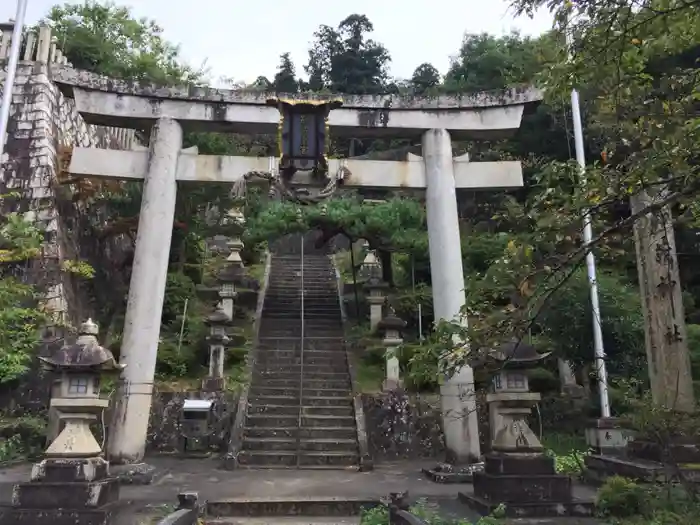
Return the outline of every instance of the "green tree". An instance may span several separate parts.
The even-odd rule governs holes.
[[[445,87],[448,91],[475,92],[506,88],[518,85],[531,83],[541,71],[543,63],[547,60],[551,48],[548,35],[536,38],[522,37],[517,31],[505,36],[498,37],[484,33],[480,34],[466,34],[461,47],[445,78]]]
[[[423,63],[416,68],[411,78],[410,85],[416,93],[423,94],[430,90],[439,87],[441,80],[440,75],[437,69],[430,63]]]
[[[309,88],[314,91],[327,90],[338,93],[357,94],[379,93],[385,90],[388,76],[387,69],[390,57],[384,46],[367,37],[373,30],[373,25],[365,15],[354,14],[341,21],[336,30],[323,24],[314,34],[315,40],[309,52],[309,60],[304,70],[309,74]]]
[[[296,78],[295,67],[288,52],[280,55],[280,63],[272,85],[273,89],[277,92],[284,93],[296,93],[299,89],[299,82]]]
[[[144,18],[136,19],[128,7],[120,7],[111,2],[103,3],[90,0],[82,4],[67,3],[53,7],[47,17],[64,53],[72,64],[77,68],[121,79],[130,79],[168,85],[193,83],[202,79],[202,72],[193,69],[182,61],[178,48],[165,40],[162,35],[163,30],[155,21]]]

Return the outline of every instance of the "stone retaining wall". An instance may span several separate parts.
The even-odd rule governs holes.
[[[135,141],[135,131],[87,125],[76,111],[72,100],[65,97],[51,80],[48,66],[42,63],[25,61],[19,64],[15,78],[5,151],[0,161],[0,195],[14,194],[14,198],[4,198],[0,204],[0,213],[17,212],[38,223],[46,233],[41,255],[27,267],[20,269],[18,277],[37,286],[44,295],[46,309],[52,313],[57,324],[67,323],[74,325],[91,312],[78,283],[69,272],[62,271],[62,261],[78,258],[82,250],[78,243],[81,236],[75,231],[85,213],[99,214],[99,210],[91,209],[89,201],[77,202],[73,197],[78,189],[74,184],[59,186],[59,177],[63,167],[69,160],[71,146],[129,149]],[[0,87],[4,85],[6,62],[0,60]]]

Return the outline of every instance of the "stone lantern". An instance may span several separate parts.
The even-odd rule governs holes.
[[[240,253],[244,246],[244,244],[239,237],[234,237],[227,242],[226,245],[229,250],[229,254],[226,260],[234,267],[243,268],[244,264],[241,258]]]
[[[56,409],[65,426],[45,452],[45,459],[33,466],[29,483],[21,483],[14,487],[13,506],[18,514],[14,523],[53,523],[57,518],[55,511],[80,513],[104,515],[107,511],[100,512],[100,508],[116,501],[119,497],[119,486],[117,478],[109,478],[109,464],[102,456],[102,448],[93,435],[89,426],[108,405],[108,400],[99,397],[100,380],[103,374],[118,374],[125,367],[117,363],[109,350],[100,346],[97,339],[98,327],[89,319],[80,326],[78,338],[74,344],[64,346],[52,357],[40,357],[43,368],[58,375],[60,379],[55,390],[57,397],[51,398],[51,407]],[[84,523],[78,518],[76,522]]]
[[[376,278],[381,280],[382,274],[382,269],[381,264],[374,250],[368,250],[360,269],[360,272],[362,276],[368,279]],[[369,244],[365,241],[364,247],[368,249]]]
[[[367,293],[367,300],[370,306],[370,325],[371,331],[375,331],[383,317],[383,309],[387,296],[387,291],[389,287],[388,283],[382,281],[379,278],[373,277],[366,283],[364,287]]]
[[[226,222],[227,222],[241,226],[245,225],[246,221],[244,215],[239,208],[233,208],[228,210],[226,214]]]
[[[486,399],[489,406],[492,446],[492,450],[508,451],[523,448],[542,450],[542,445],[525,421],[541,397],[539,393],[530,392],[527,371],[539,363],[551,354],[539,354],[530,344],[513,341],[502,345],[489,356],[489,360],[500,368],[492,380],[492,393],[488,394]]]
[[[489,406],[492,441],[491,450],[485,457],[483,472],[475,472],[473,476],[474,493],[459,493],[460,499],[482,514],[489,514],[501,504],[505,504],[507,515],[532,517],[556,515],[563,516],[589,509],[592,513],[592,502],[574,500],[572,493],[572,481],[569,476],[556,474],[554,459],[544,454],[543,446],[526,421],[532,409],[540,399],[540,394],[529,391],[527,369],[534,367],[550,354],[540,354],[530,345],[516,340],[502,345],[487,358],[499,368],[492,382],[492,391],[486,398]]]
[[[217,273],[216,278],[219,283],[219,296],[221,300],[221,308],[230,319],[233,319],[234,313],[234,301],[238,294],[235,287],[241,276],[241,267],[229,266]]]
[[[202,389],[212,391],[223,390],[224,386],[224,372],[225,350],[229,340],[228,336],[226,332],[226,328],[230,321],[229,317],[220,306],[216,311],[209,315],[205,320],[205,324],[209,326],[210,332],[207,340],[210,350],[208,375],[203,381]]]
[[[406,322],[396,316],[392,309],[389,315],[378,323],[378,329],[384,330],[384,334],[383,343],[386,348],[386,378],[383,384],[383,390],[394,390],[402,386],[400,375],[399,360],[395,353],[398,347],[403,343],[402,332],[406,325]]]

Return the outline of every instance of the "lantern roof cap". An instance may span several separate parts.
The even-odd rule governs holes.
[[[222,269],[217,272],[215,277],[219,282],[226,283],[238,283],[244,275],[244,269],[239,267],[235,265],[228,264]]]
[[[222,308],[220,304],[213,313],[208,315],[204,321],[206,325],[220,325],[227,324],[230,320],[229,316],[226,313]]]
[[[389,288],[389,283],[386,282],[376,277],[372,277],[365,283],[365,287],[369,289],[382,289]]]
[[[400,330],[406,327],[407,322],[399,318],[392,310],[387,316],[380,320],[377,326],[382,329],[395,329]]]
[[[514,367],[525,366],[537,363],[548,357],[552,352],[548,352],[543,354],[538,353],[534,346],[516,339],[512,339],[511,341],[503,343],[495,350],[490,353],[490,358],[505,365],[510,365]]]
[[[89,318],[79,328],[78,337],[74,343],[62,346],[54,355],[47,357],[38,357],[44,366],[51,369],[76,370],[91,369],[95,370],[110,371],[122,370],[126,366],[117,363],[111,351],[101,346],[96,338],[99,332],[98,326]]]

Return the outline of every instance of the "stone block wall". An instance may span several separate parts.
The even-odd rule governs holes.
[[[64,96],[50,79],[50,68],[48,64],[31,60],[19,62],[13,88],[5,151],[0,160],[0,195],[14,195],[0,201],[0,213],[19,212],[27,219],[37,222],[45,232],[42,255],[25,268],[16,271],[22,279],[36,285],[45,296],[45,309],[52,313],[57,325],[65,324],[76,325],[82,318],[91,314],[91,308],[81,299],[80,282],[68,272],[62,270],[62,261],[78,259],[81,249],[79,245],[80,235],[75,231],[81,217],[87,213],[100,213],[90,207],[89,203],[75,201],[76,185],[60,185],[59,177],[62,168],[69,160],[70,147],[74,146],[130,149],[135,140],[133,130],[120,130],[88,125],[76,111],[72,100]],[[7,60],[0,60],[0,86],[4,86]]]

